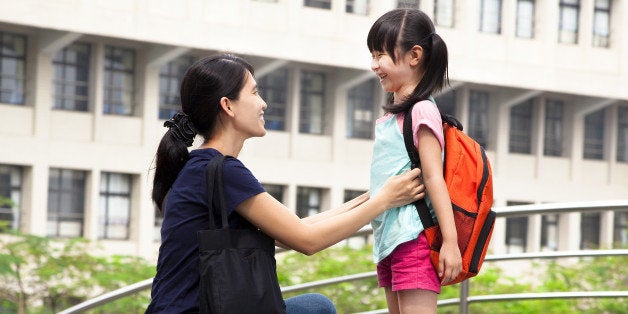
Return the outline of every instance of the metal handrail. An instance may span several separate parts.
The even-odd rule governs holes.
[[[547,214],[573,212],[583,212],[612,211],[624,209],[628,210],[628,200],[612,200],[610,201],[599,201],[563,203],[520,205],[494,208],[498,217],[513,217],[537,214]],[[583,297],[597,297],[626,297],[627,291],[599,291],[595,292],[584,292],[528,293],[505,295],[469,296],[462,300],[458,298],[438,301],[438,305],[444,305],[490,301],[511,300],[519,295],[521,299],[531,299],[535,296],[546,295],[538,298],[565,298],[572,294],[574,298]],[[611,256],[628,256],[628,249],[614,249],[610,250],[591,250],[535,252],[487,255],[484,261],[500,261],[528,259]],[[60,312],[57,314],[68,314],[79,313],[105,304],[121,298],[151,288],[153,277],[145,280],[104,294],[76,305]],[[349,281],[358,280],[377,276],[375,271],[310,282],[281,288],[282,292],[292,292]],[[373,233],[369,225],[358,231],[354,236],[365,236]],[[461,290],[468,287],[468,281],[461,283]],[[379,310],[365,313],[387,313],[387,310]]]

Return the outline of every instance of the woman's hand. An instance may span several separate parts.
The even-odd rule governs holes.
[[[457,241],[449,241],[442,244],[439,255],[438,275],[441,280],[441,284],[443,285],[455,279],[459,274],[461,270],[462,266],[461,254],[458,246]]]
[[[425,195],[425,188],[420,177],[421,169],[416,168],[399,175],[394,176],[388,179],[376,197],[382,197],[386,203],[388,208],[392,208],[402,206],[413,202],[424,197]]]

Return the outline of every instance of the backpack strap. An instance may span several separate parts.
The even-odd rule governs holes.
[[[415,147],[413,142],[412,125],[412,107],[405,113],[403,125],[403,134],[405,146],[411,161],[411,169],[420,168],[420,160],[419,155]],[[420,218],[424,228],[425,229],[437,225],[433,218],[426,203],[425,198],[423,198],[418,200],[413,203],[417,209]]]

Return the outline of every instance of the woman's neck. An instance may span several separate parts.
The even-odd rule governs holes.
[[[243,146],[244,141],[232,139],[230,140],[224,137],[226,136],[221,136],[207,140],[203,144],[200,148],[212,148],[218,150],[221,154],[226,155],[232,156],[237,158]]]

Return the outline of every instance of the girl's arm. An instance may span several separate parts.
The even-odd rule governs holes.
[[[441,248],[438,269],[438,274],[444,284],[456,278],[461,269],[461,254],[458,247],[457,234],[454,221],[451,202],[445,182],[443,174],[443,166],[440,143],[432,131],[427,126],[420,126],[418,133],[418,143],[423,179],[425,185],[431,202],[436,214],[443,239],[443,243]]]
[[[236,210],[239,214],[273,238],[288,247],[307,255],[311,255],[328,247],[352,235],[386,209],[401,206],[412,202],[424,196],[423,189],[418,178],[420,171],[416,169],[390,178],[376,197],[366,200],[351,210],[347,208],[339,209],[333,219],[317,221],[313,219],[307,223],[303,221],[293,212],[267,193],[262,193],[248,199],[239,205]]]

